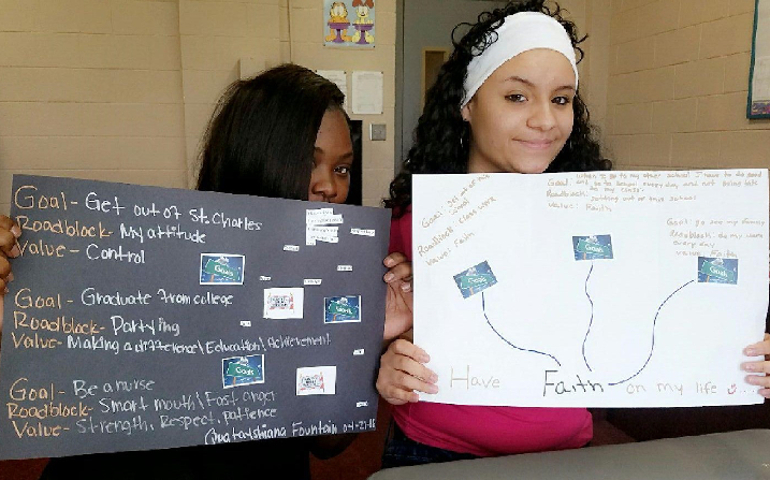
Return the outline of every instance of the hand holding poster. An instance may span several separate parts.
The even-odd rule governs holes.
[[[504,174],[414,176],[413,212],[415,291],[414,341],[432,357],[428,367],[438,374],[438,395],[421,394],[421,400],[455,404],[560,407],[682,406],[761,403],[763,399],[744,379],[742,348],[762,339],[768,298],[768,182],[766,169],[674,172],[601,172],[532,175]]]
[[[374,430],[378,396],[373,388],[383,331],[385,288],[381,278],[389,233],[389,213],[381,209],[32,176],[14,176],[11,216],[22,226],[21,256],[13,261],[15,279],[5,300],[0,389],[4,414],[0,418],[0,459],[48,457],[87,453],[141,450]],[[330,318],[329,305],[338,305]]]

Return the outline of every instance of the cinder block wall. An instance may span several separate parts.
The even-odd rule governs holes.
[[[322,46],[322,2],[309,0],[0,0],[0,212],[8,212],[11,175],[16,172],[72,176],[176,187],[193,185],[200,137],[220,92],[239,76],[290,60],[317,69],[384,71],[384,114],[362,117],[365,135],[371,123],[386,123],[388,130],[387,142],[364,141],[364,203],[375,206],[386,192],[393,173],[394,144],[395,0],[380,0],[377,4],[377,47],[372,50],[329,49]],[[768,167],[770,156],[763,147],[770,139],[770,122],[745,119],[754,0],[564,0],[559,2],[590,38],[584,45],[587,55],[580,67],[582,92],[617,168],[633,169]]]
[[[371,122],[388,125],[388,141],[372,142],[364,135],[364,204],[378,205],[393,175],[394,140],[395,0],[381,0],[376,3],[377,47],[371,50],[323,48],[323,4],[318,0],[0,0],[0,214],[9,212],[11,178],[14,173],[56,175],[182,188],[194,185],[200,139],[216,101],[227,85],[240,76],[290,61],[318,70],[376,70],[384,72],[384,114],[353,117],[364,121],[365,134]]]
[[[611,0],[606,134],[616,166],[621,169],[670,169],[770,167],[770,120],[746,120],[746,110],[755,0]]]
[[[770,168],[770,120],[748,120],[745,116],[748,91],[755,0],[600,0],[610,4],[608,39],[608,74],[606,136],[616,168],[629,170],[664,169]],[[709,407],[693,409],[609,409],[606,416],[612,424],[637,440],[693,435],[770,426],[769,403],[763,405],[736,407]]]
[[[280,44],[280,0],[218,1],[178,0],[182,87],[184,96],[185,109],[184,113],[187,167],[190,187],[194,186],[198,165],[197,158],[201,138],[217,100],[227,85],[239,78],[242,66],[245,74],[254,74],[261,70],[282,63]]]
[[[379,71],[383,73],[383,115],[351,115],[351,119],[363,121],[363,204],[376,206],[387,193],[389,184],[394,175],[393,169],[395,149],[394,137],[395,131],[395,71],[396,15],[396,0],[375,0],[376,20],[376,47],[372,49],[344,49],[325,47],[317,40],[323,38],[323,2],[318,0],[291,0],[287,6],[287,0],[280,0],[282,16],[281,41],[284,60],[290,53],[292,61],[313,69],[342,70],[348,72],[347,77],[349,104],[352,93],[350,71]],[[368,135],[371,123],[386,124],[387,140],[370,142]],[[349,11],[349,18],[355,18],[355,11]]]
[[[12,173],[22,172],[181,187],[186,185],[184,130],[184,111],[180,65],[178,7],[175,1],[95,0],[0,0],[0,212],[8,213]]]

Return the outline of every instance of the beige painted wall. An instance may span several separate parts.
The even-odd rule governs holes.
[[[589,108],[591,122],[598,128],[598,136],[601,141],[606,142],[608,105],[609,66],[610,52],[610,28],[611,22],[612,0],[586,0],[586,14],[584,23],[578,23],[581,34],[587,34],[588,38],[581,46],[586,53],[581,72],[581,94]]]
[[[0,0],[0,212],[8,212],[11,175],[18,172],[79,177],[177,187],[192,185],[200,137],[220,92],[234,79],[289,60],[316,69],[347,70],[349,96],[352,70],[379,70],[384,72],[384,114],[354,117],[364,121],[364,203],[377,205],[392,177],[394,146],[395,0],[380,0],[377,4],[377,46],[373,51],[323,48],[321,0]],[[745,120],[754,0],[561,0],[561,4],[589,39],[584,45],[586,59],[580,64],[581,90],[617,169],[770,167],[770,121]],[[386,123],[389,140],[374,143],[366,136],[370,123]]]
[[[313,0],[0,0],[0,214],[9,211],[11,177],[13,173],[56,175],[174,187],[193,186],[200,138],[219,95],[232,80],[290,60],[314,69],[343,70],[378,70],[384,72],[384,114],[351,117],[363,120],[365,134],[370,123],[385,123],[388,127],[388,141],[372,142],[364,135],[364,204],[378,205],[393,174],[393,153],[395,42],[395,0],[380,0],[377,4],[377,47],[372,50],[344,50],[322,47],[322,2]]]
[[[656,169],[770,167],[770,121],[745,119],[755,0],[612,0],[609,34],[609,64],[606,131],[612,157],[618,169]]]
[[[348,97],[352,95],[350,71],[383,71],[383,115],[350,115],[352,119],[363,120],[363,204],[373,206],[380,205],[381,200],[387,193],[389,184],[393,177],[395,118],[395,53],[396,31],[396,0],[379,0],[375,2],[377,27],[376,47],[372,49],[344,49],[325,47],[316,39],[323,38],[322,9],[323,2],[319,0],[291,0],[288,10],[290,23],[282,27],[282,50],[285,59],[289,49],[292,61],[313,69],[342,70],[347,71]],[[368,138],[370,123],[386,124],[387,140],[371,142]],[[284,33],[289,26],[291,39]],[[282,9],[287,0],[281,0]]]
[[[12,173],[48,174],[167,186],[185,186],[184,118],[177,1],[85,0],[0,0],[0,212],[8,213]]]
[[[590,120],[597,129],[597,133],[601,141],[606,142],[608,103],[609,67],[610,51],[610,29],[612,6],[612,0],[560,0],[556,2],[563,10],[562,15],[577,25],[579,37],[587,36],[587,39],[579,45],[584,53],[583,59],[578,63],[579,85],[581,96],[588,106],[590,114]],[[554,2],[550,1],[552,7]]]

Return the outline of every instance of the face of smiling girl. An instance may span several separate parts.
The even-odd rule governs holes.
[[[308,195],[308,200],[343,204],[347,198],[350,184],[350,171],[353,160],[353,149],[348,124],[342,112],[337,109],[330,109],[325,113],[315,141],[314,159]]]
[[[468,172],[473,173],[490,172],[543,173],[565,144],[572,130],[574,115],[572,101],[575,95],[575,74],[569,61],[562,54],[550,49],[534,49],[522,53],[512,58],[499,67],[482,85],[471,100],[462,110],[463,118],[470,123],[471,136]]]

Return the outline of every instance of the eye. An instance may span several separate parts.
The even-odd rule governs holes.
[[[335,168],[334,171],[337,175],[343,176],[347,177],[350,173],[350,166],[346,165],[340,165]]]
[[[510,94],[505,97],[508,101],[510,101],[516,103],[522,103],[526,101],[526,97],[524,95],[520,94]]]
[[[553,99],[552,102],[558,105],[566,105],[570,104],[572,100],[570,97],[564,96],[558,96]]]

